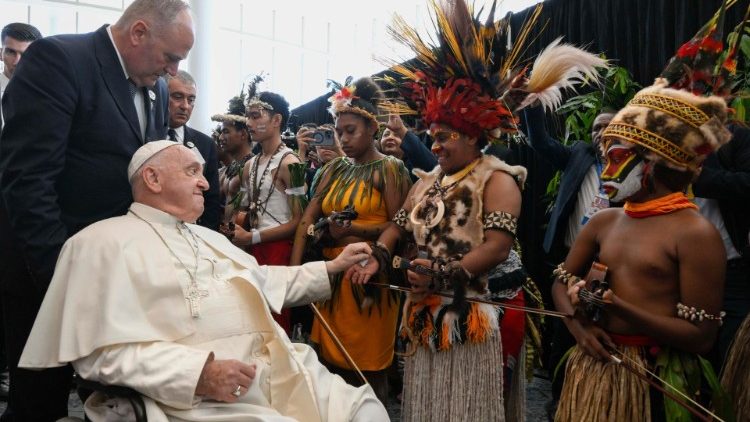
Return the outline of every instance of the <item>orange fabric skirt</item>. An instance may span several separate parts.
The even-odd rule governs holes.
[[[321,313],[359,368],[364,371],[378,371],[388,367],[393,359],[399,303],[390,299],[388,291],[383,291],[379,303],[374,304],[369,308],[361,311],[354,298],[350,281],[344,278],[332,305],[318,306]],[[318,344],[322,359],[341,368],[352,369],[341,352],[316,317],[312,326],[311,340]],[[323,253],[326,258],[332,259],[342,251],[343,247],[324,249]]]

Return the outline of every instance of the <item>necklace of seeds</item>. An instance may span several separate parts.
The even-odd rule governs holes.
[[[284,147],[284,143],[282,141],[267,162],[260,178],[257,177],[259,164],[261,156],[258,156],[253,164],[250,176],[250,185],[253,189],[252,195],[252,199],[249,204],[249,209],[253,216],[253,227],[257,226],[258,213],[261,211],[261,208],[265,209],[265,207],[273,191],[273,186],[269,187],[269,192],[262,204],[260,198],[260,188],[262,187],[263,181],[266,177],[270,168],[271,163],[275,157]]]

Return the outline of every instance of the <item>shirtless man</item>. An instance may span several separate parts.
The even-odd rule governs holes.
[[[720,236],[713,225],[691,206],[680,210],[647,218],[633,218],[620,208],[603,209],[600,216],[592,217],[590,226],[585,226],[565,261],[565,269],[574,274],[585,274],[595,260],[608,266],[610,290],[604,294],[607,317],[601,327],[583,323],[578,319],[567,319],[566,325],[586,353],[608,361],[611,355],[602,345],[613,343],[605,331],[628,335],[647,335],[688,352],[703,353],[709,350],[716,336],[718,324],[693,324],[677,316],[675,311],[678,301],[717,315],[720,308],[725,258]],[[643,203],[676,193],[667,183],[681,183],[685,188],[690,179],[673,181],[686,176],[657,165],[648,164],[637,154],[633,146],[627,147],[615,139],[607,150],[608,163],[602,174],[605,189],[613,200],[625,199],[630,203]],[[578,302],[577,294],[584,282],[580,281],[568,291],[563,283],[557,283],[552,287],[556,306],[564,312],[574,312],[573,304]],[[644,178],[643,169],[647,164],[654,174],[652,189],[641,187],[640,179]],[[638,190],[629,197],[623,188],[627,188],[631,182]],[[616,175],[621,168],[625,181],[621,184],[616,182]],[[658,176],[671,181],[665,183]]]
[[[721,319],[725,256],[721,237],[712,224],[702,217],[684,193],[706,155],[731,136],[722,124],[726,121],[726,106],[722,98],[697,96],[666,87],[665,83],[658,83],[643,90],[613,119],[603,134],[607,164],[601,176],[604,188],[612,202],[626,201],[623,209],[610,209],[599,211],[581,231],[564,262],[555,272],[557,279],[552,291],[557,310],[577,315],[564,322],[579,345],[571,354],[566,369],[566,379],[555,421],[601,420],[606,415],[616,415],[616,420],[646,420],[663,412],[659,403],[651,404],[647,384],[612,361],[614,357],[645,367],[654,354],[670,353],[695,362],[694,354],[707,352],[714,342]],[[606,286],[598,297],[592,297],[594,287],[581,280],[595,261],[607,266]],[[603,315],[595,324],[591,318],[591,305]]]

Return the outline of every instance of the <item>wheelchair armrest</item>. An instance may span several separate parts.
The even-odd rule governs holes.
[[[99,392],[109,397],[122,398],[126,399],[131,404],[136,418],[136,422],[147,422],[147,418],[145,405],[140,393],[135,390],[128,387],[113,385],[106,385],[95,381],[83,379],[78,374],[74,374],[74,381],[80,389]]]

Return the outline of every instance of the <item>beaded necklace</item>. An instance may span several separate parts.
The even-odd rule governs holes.
[[[253,190],[248,206],[248,211],[250,219],[250,227],[254,228],[258,227],[260,217],[260,213],[264,211],[272,193],[278,172],[276,174],[271,183],[268,193],[263,201],[261,201],[260,192],[263,182],[269,172],[271,163],[274,159],[283,149],[284,144],[282,141],[267,162],[260,178],[257,178],[259,166],[261,156],[258,156],[254,162],[251,170],[249,184]]]

